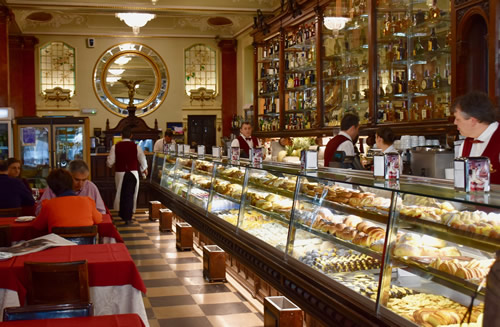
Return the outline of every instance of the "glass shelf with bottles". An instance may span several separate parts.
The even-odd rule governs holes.
[[[392,122],[421,121],[447,118],[450,114],[449,107],[450,103],[451,81],[450,68],[451,58],[450,45],[451,41],[450,4],[450,0],[416,1],[410,1],[405,4],[400,1],[390,0],[384,0],[385,5],[377,8],[378,44],[378,87],[377,122]]]
[[[357,1],[343,2],[339,8],[337,1],[332,1],[330,6],[325,8],[322,41],[324,56],[321,61],[322,67],[324,110],[324,121],[326,126],[338,126],[343,116],[348,112],[356,113],[360,116],[362,125],[368,123],[369,114],[368,95],[368,28],[367,1],[361,0]],[[339,17],[344,17],[345,25],[337,25]]]

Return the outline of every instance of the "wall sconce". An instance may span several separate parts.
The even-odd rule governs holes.
[[[140,27],[141,27],[145,26],[148,22],[156,17],[156,15],[155,14],[143,13],[117,13],[114,15],[122,21],[123,21],[130,27],[132,27],[134,35],[140,34],[139,33]]]

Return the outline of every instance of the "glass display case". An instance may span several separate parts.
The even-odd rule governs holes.
[[[357,2],[342,2],[341,6],[337,5],[338,1],[333,3],[325,9],[322,38],[324,50],[324,56],[322,63],[324,111],[325,126],[338,126],[344,114],[348,112],[359,114],[361,125],[369,122],[369,111],[368,98],[369,92],[368,59],[368,17],[366,1]]]
[[[485,290],[478,286],[483,284],[500,246],[500,197],[498,192],[471,194],[454,192],[452,184],[433,185],[433,180],[414,178],[391,184],[374,180],[370,173],[334,169],[306,172],[284,165],[254,167],[245,162],[233,164],[208,158],[177,158],[176,165],[181,161],[192,161],[190,175],[204,181],[193,181],[188,193],[195,189],[200,191],[208,201],[193,201],[204,215],[223,220],[222,224],[237,235],[245,233],[254,237],[255,246],[275,248],[282,252],[283,261],[295,265],[303,265],[303,269],[325,287],[374,312],[398,326],[431,326],[457,324],[467,315],[472,323],[481,322]],[[183,178],[177,173],[172,184]],[[188,195],[186,203],[191,202]]]
[[[384,123],[443,119],[450,116],[451,78],[450,70],[451,60],[450,44],[451,40],[451,33],[450,0],[434,0],[428,1],[412,0],[405,2],[397,0],[385,0],[377,8],[377,77],[378,81],[377,90],[378,97],[377,106],[377,123]]]
[[[274,131],[279,130],[280,125],[279,116],[280,101],[279,92],[279,61],[280,43],[279,36],[275,36],[257,48],[258,54],[257,69],[258,67],[258,78],[257,82],[258,86],[257,103],[257,119],[260,131]]]

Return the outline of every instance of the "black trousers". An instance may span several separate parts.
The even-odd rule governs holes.
[[[120,198],[119,215],[124,221],[128,221],[132,219],[134,203],[135,199],[134,198],[135,189],[137,184],[137,180],[135,176],[131,172],[127,171],[124,175],[121,189]]]

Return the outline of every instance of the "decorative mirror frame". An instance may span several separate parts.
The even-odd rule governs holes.
[[[110,112],[121,117],[125,117],[128,115],[127,104],[119,101],[112,97],[106,85],[106,74],[109,67],[117,57],[127,54],[133,54],[138,55],[145,59],[151,66],[154,71],[155,77],[155,86],[152,94],[141,103],[136,105],[136,116],[145,116],[155,111],[162,104],[166,97],[170,85],[169,74],[167,67],[160,55],[146,45],[133,42],[128,42],[115,45],[107,49],[99,58],[94,68],[93,75],[93,85],[96,96],[101,104]]]

